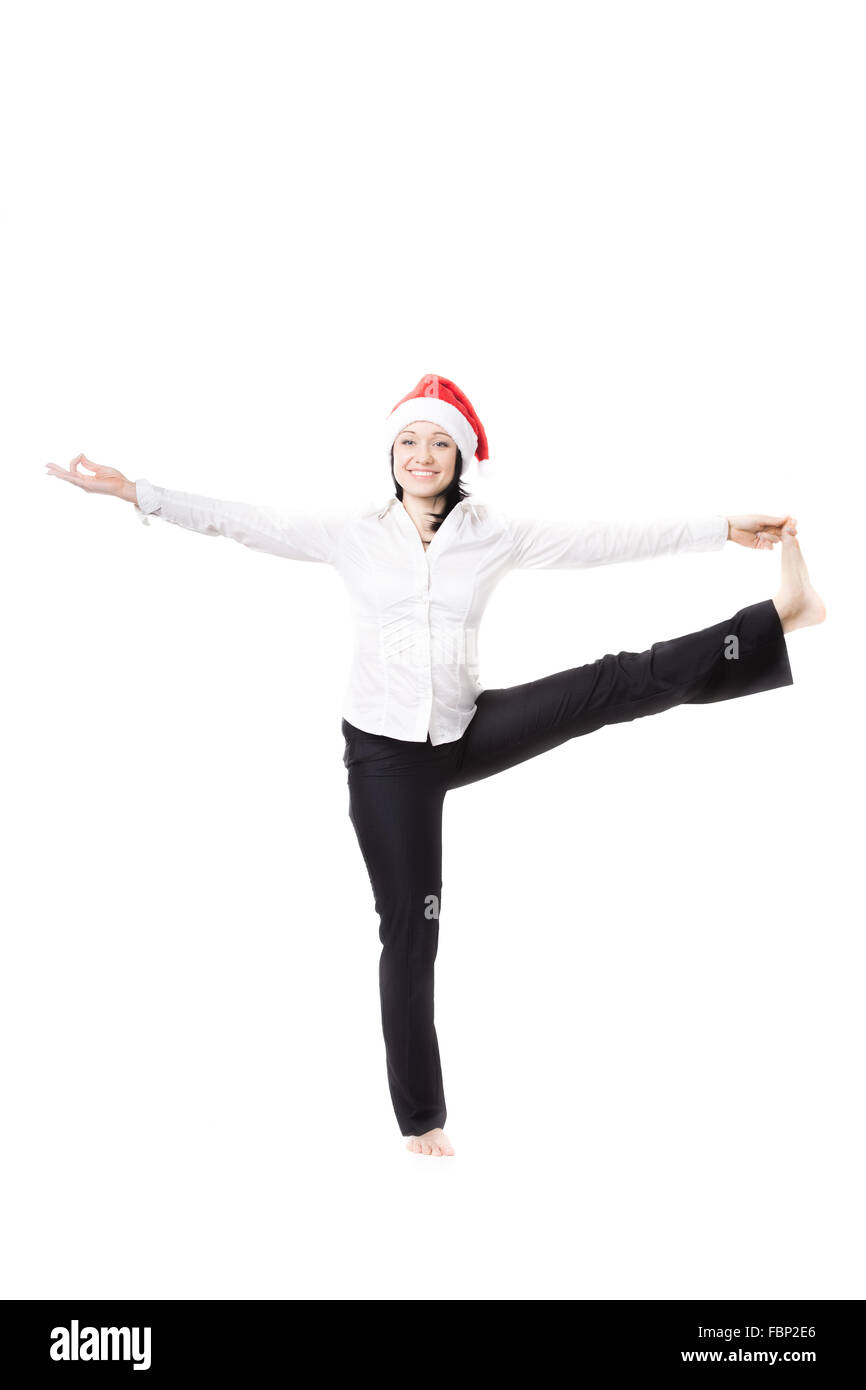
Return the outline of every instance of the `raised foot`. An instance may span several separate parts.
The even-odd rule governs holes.
[[[454,1155],[455,1151],[448,1137],[441,1128],[436,1128],[417,1136],[410,1136],[407,1141],[406,1148],[411,1152],[432,1156],[449,1156]]]
[[[822,622],[826,619],[826,607],[820,596],[812,586],[796,534],[796,523],[789,517],[781,531],[782,548],[780,588],[773,599],[785,633]]]

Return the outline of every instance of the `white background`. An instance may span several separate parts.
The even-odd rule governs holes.
[[[846,3],[370,4],[96,4],[7,6],[2,23],[2,381],[5,680],[1,1296],[8,1298],[864,1298],[861,533],[864,365],[863,8]],[[350,820],[339,718],[351,639],[348,598],[334,572],[184,531],[46,475],[79,453],[167,487],[305,510],[393,492],[380,444],[384,416],[430,370],[460,383],[486,424],[496,476],[466,479],[473,492],[523,515],[567,518],[791,511],[828,621],[788,637],[793,687],[607,728],[447,798],[436,1012],[455,1158],[437,1161],[407,1154],[387,1094],[378,994],[378,917]],[[495,593],[481,636],[482,683],[503,686],[711,624],[777,591],[780,557],[726,548],[581,572],[513,573]]]

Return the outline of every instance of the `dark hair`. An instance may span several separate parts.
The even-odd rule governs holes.
[[[432,512],[427,514],[431,517],[430,527],[432,531],[437,531],[448,514],[462,501],[470,497],[471,493],[462,486],[461,479],[463,464],[462,455],[458,447],[453,478],[445,494],[445,505],[441,513]],[[402,503],[403,497],[403,486],[397,482],[394,472],[393,445],[390,456],[392,479],[394,480],[396,496]]]

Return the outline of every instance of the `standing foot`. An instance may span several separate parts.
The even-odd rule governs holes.
[[[780,587],[773,600],[779,615],[785,633],[804,627],[823,622],[826,616],[826,609],[822,599],[812,586],[796,534],[796,522],[791,518],[787,518],[781,530],[782,551]]]
[[[411,1152],[432,1156],[447,1156],[454,1155],[455,1151],[447,1136],[441,1128],[436,1128],[419,1136],[410,1136],[407,1141],[406,1148]]]

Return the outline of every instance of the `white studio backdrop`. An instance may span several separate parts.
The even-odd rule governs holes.
[[[3,1298],[862,1298],[863,1193],[860,641],[864,273],[862,8],[845,3],[387,4],[151,4],[33,4],[4,11],[2,36],[4,578],[7,663],[4,774],[2,1293]],[[459,382],[484,420],[496,473],[468,485],[513,514],[567,519],[791,510],[828,622],[788,636],[793,687],[608,728],[447,797],[436,1011],[455,1160],[408,1156],[388,1099],[378,1000],[378,918],[348,812],[340,717],[351,643],[348,597],[334,571],[184,531],[48,477],[43,464],[87,456],[168,487],[305,511],[387,498],[393,487],[379,444],[384,415],[429,370]],[[495,592],[481,637],[482,683],[504,686],[705,626],[777,591],[779,555],[726,549],[576,572],[512,573]]]

